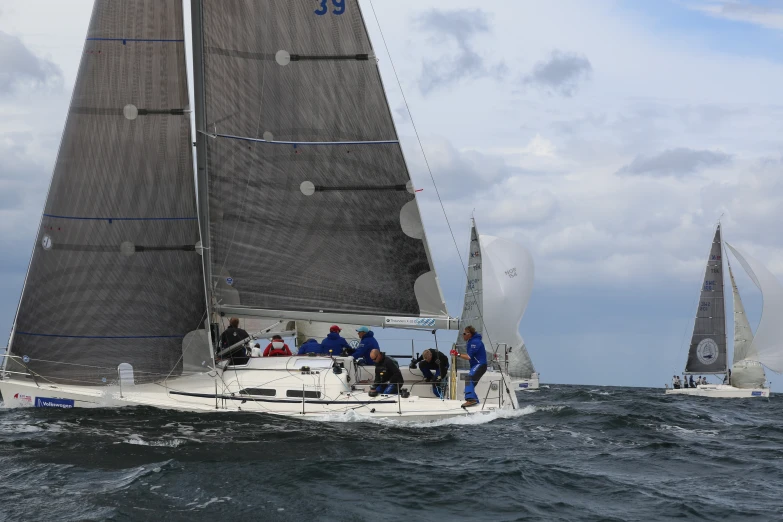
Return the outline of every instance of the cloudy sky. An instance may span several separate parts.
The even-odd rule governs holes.
[[[536,262],[536,287],[520,329],[544,382],[660,386],[683,367],[705,261],[715,225],[721,215],[727,239],[783,277],[783,235],[777,229],[783,221],[783,117],[783,5],[774,1],[697,0],[623,1],[616,0],[486,1],[374,0],[375,8],[461,252],[466,251],[470,215],[474,212],[481,232],[515,239],[530,249]],[[0,0],[0,331],[10,331],[59,143],[91,9],[92,0]],[[414,179],[437,268],[452,314],[459,312],[464,284],[462,269],[368,1],[361,0]],[[753,325],[759,319],[760,297],[746,277],[738,277]]]

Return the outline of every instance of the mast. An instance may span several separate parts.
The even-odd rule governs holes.
[[[724,308],[723,327],[724,333],[723,338],[725,349],[725,357],[726,361],[725,368],[725,374],[728,375],[729,364],[728,357],[728,336],[727,332],[728,328],[727,321],[727,303],[725,297],[725,291],[724,289],[723,310]],[[725,279],[723,271],[723,259],[726,258],[726,263],[730,271],[730,266],[728,262],[728,258],[725,254],[725,250],[721,236],[720,248],[721,254],[721,271],[720,276],[723,283],[723,287],[725,290]],[[733,286],[733,275],[730,274],[730,278]],[[718,227],[720,230],[720,219],[718,222]],[[736,326],[736,321],[733,325]]]
[[[193,0],[191,5],[194,75],[194,92],[196,139],[196,152],[197,208],[198,212],[204,280],[207,316],[206,321],[206,328],[210,346],[212,346],[211,331],[210,325],[212,321],[212,271],[209,225],[209,204],[207,166],[206,129],[203,41],[203,13],[202,0]]]

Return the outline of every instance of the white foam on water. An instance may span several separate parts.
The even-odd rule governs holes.
[[[232,497],[223,497],[219,498],[217,497],[213,497],[205,503],[195,505],[191,508],[191,512],[193,510],[206,508],[208,506],[215,503],[224,503],[230,500]],[[190,506],[196,503],[192,502],[186,505]]]
[[[45,431],[45,429],[40,427],[40,426],[28,424],[21,424],[17,422],[2,422],[0,425],[0,433],[4,434],[23,433],[33,433]]]
[[[678,436],[689,439],[707,437],[716,437],[718,434],[718,430],[690,429],[683,428],[679,426],[673,425],[661,424],[660,426],[656,426],[656,431],[664,431],[671,432]]]
[[[182,439],[177,439],[149,441],[142,439],[140,435],[135,434],[131,434],[129,439],[122,441],[124,443],[135,445],[149,446],[168,447],[177,447],[185,443],[186,441]]]

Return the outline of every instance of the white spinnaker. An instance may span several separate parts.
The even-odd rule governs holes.
[[[742,254],[730,244],[725,244],[729,248],[762,293],[763,306],[761,319],[751,346],[749,359],[758,361],[776,373],[783,373],[783,287],[775,276],[762,264],[750,256]]]
[[[510,350],[509,359],[509,375],[513,377],[529,378],[534,369],[519,331],[519,326],[531,296],[534,279],[534,263],[531,255],[524,247],[509,240],[481,234],[479,238],[482,252],[483,290],[483,316],[485,329],[484,340],[490,358],[496,350],[499,355],[503,352],[497,346],[506,344]]]
[[[752,346],[753,336],[752,330],[749,324],[741,298],[730,265],[729,266],[729,273],[733,291],[734,323],[734,352],[733,361],[735,364],[740,361],[745,359],[758,360],[758,355]]]

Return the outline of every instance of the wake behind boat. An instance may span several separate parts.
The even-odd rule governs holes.
[[[783,372],[783,323],[779,320],[783,313],[783,289],[776,277],[759,262],[725,243],[762,293],[763,299],[762,318],[754,338],[734,277],[729,259],[725,258],[733,291],[734,325],[734,345],[733,368],[728,369],[723,269],[724,252],[720,223],[716,229],[707,264],[687,362],[684,375],[724,375],[723,384],[702,383],[691,385],[675,376],[672,387],[666,389],[666,395],[685,395],[724,398],[770,397],[770,390],[767,384],[763,365],[777,372]]]
[[[181,0],[96,0],[62,141],[4,363],[0,387],[7,406],[84,407],[143,405],[187,410],[260,411],[288,416],[369,410],[373,415],[422,419],[478,413],[489,408],[518,407],[503,371],[488,372],[477,390],[482,405],[465,410],[456,396],[465,383],[455,372],[449,398],[435,398],[425,385],[401,395],[370,397],[366,370],[343,358],[251,358],[247,364],[233,366],[215,362],[216,342],[228,317],[268,319],[272,321],[362,324],[377,328],[459,329],[459,321],[449,317],[431,257],[417,202],[358,1],[321,2],[193,0],[192,11],[197,168],[194,176],[182,5]]]

